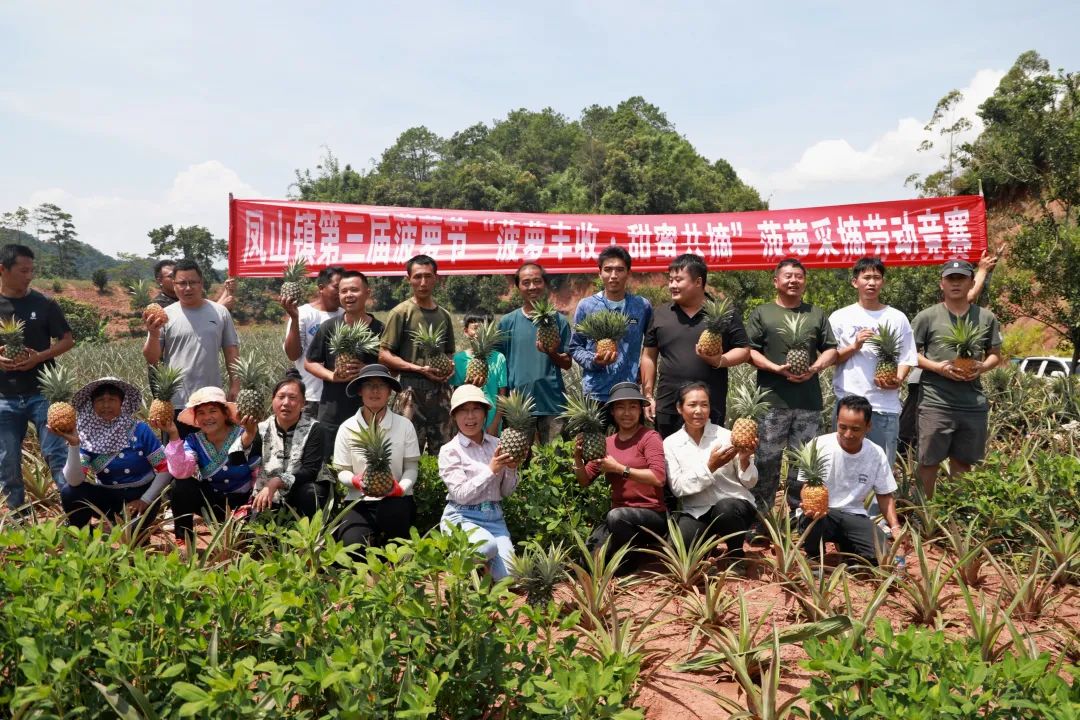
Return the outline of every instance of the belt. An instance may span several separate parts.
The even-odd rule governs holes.
[[[485,501],[478,504],[462,504],[451,501],[448,501],[448,505],[457,510],[474,511],[482,511],[501,510],[501,501]]]

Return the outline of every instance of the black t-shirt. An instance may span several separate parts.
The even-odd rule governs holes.
[[[655,347],[659,349],[658,380],[655,392],[658,413],[676,414],[677,390],[685,383],[691,381],[704,381],[709,387],[712,420],[720,425],[725,414],[728,380],[727,368],[712,368],[696,354],[695,347],[706,326],[706,314],[703,308],[690,318],[676,302],[655,306],[650,324],[645,333],[644,347]],[[724,352],[736,347],[747,347],[750,343],[739,314],[733,314],[727,329],[722,337]]]
[[[338,425],[358,411],[362,403],[361,398],[348,396],[346,390],[348,383],[324,380],[317,418],[319,422],[329,425]],[[329,341],[335,330],[343,321],[343,316],[338,316],[329,319],[320,324],[308,348],[306,359],[323,364],[327,370],[333,371],[335,367],[335,359],[329,347]],[[372,315],[369,329],[377,335],[381,335],[385,325]],[[364,364],[378,363],[378,354],[365,354],[361,359]]]
[[[25,325],[23,332],[25,345],[36,351],[44,351],[50,347],[53,339],[59,339],[71,331],[60,307],[55,301],[34,290],[30,290],[27,295],[20,298],[11,298],[0,295],[0,317],[6,320],[14,317],[23,321]],[[40,392],[38,373],[42,367],[54,364],[52,359],[27,371],[0,371],[0,397],[34,395]]]
[[[178,301],[177,298],[168,295],[161,291],[150,302],[155,303],[164,308]]]

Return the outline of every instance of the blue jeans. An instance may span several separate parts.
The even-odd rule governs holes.
[[[448,502],[441,519],[441,524],[444,529],[451,525],[455,525],[466,531],[477,546],[478,551],[485,557],[493,580],[497,581],[507,577],[514,558],[513,544],[504,520],[500,503],[485,502],[479,505],[464,505]]]
[[[894,466],[897,452],[900,423],[900,415],[896,413],[885,413],[873,411],[871,427],[865,438],[880,447],[885,451],[890,469]],[[876,496],[874,496],[868,509],[871,517],[878,516],[880,512]],[[839,410],[839,401],[837,401],[834,414],[834,430]]]
[[[43,456],[47,462],[58,490],[62,490],[65,485],[63,470],[67,457],[67,445],[66,440],[46,430],[48,403],[42,394],[35,395],[0,397],[0,489],[6,495],[8,507],[14,510],[25,503],[25,491],[22,473],[22,444],[26,435],[28,422],[34,423],[39,438]]]

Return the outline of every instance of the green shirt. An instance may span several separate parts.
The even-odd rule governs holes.
[[[924,370],[921,377],[921,405],[972,411],[988,411],[988,404],[979,378],[969,381],[955,381],[929,370]],[[942,302],[920,312],[911,323],[918,352],[931,361],[942,362],[955,359],[956,353],[940,344],[939,340],[956,322],[960,316],[953,315]],[[970,322],[986,330],[982,346],[983,356],[993,348],[999,348],[1002,342],[1000,323],[990,310],[972,304],[965,315]]]
[[[492,405],[488,413],[485,427],[489,427],[494,420],[497,409],[497,398],[499,394],[499,390],[507,387],[507,364],[504,356],[499,351],[492,351],[488,357],[488,378],[483,390],[486,397]],[[468,361],[472,358],[472,352],[468,350],[456,352],[453,358],[455,370],[451,383],[453,387],[458,387],[464,384]]]
[[[421,325],[443,326],[444,330],[442,350],[448,355],[453,355],[455,347],[453,320],[449,312],[440,306],[432,309],[420,308],[412,298],[402,302],[392,309],[386,318],[385,325],[381,338],[381,346],[406,362],[420,364],[417,348],[411,333],[419,329]],[[402,373],[404,377],[415,373]]]
[[[552,416],[560,414],[565,403],[564,383],[561,370],[548,355],[536,349],[537,329],[521,307],[499,319],[499,328],[507,336],[499,347],[507,358],[508,386],[511,390],[517,390],[534,400],[534,416]],[[560,312],[556,317],[560,338],[558,352],[566,353],[571,335],[569,324]]]
[[[779,365],[785,364],[788,347],[779,332],[784,325],[784,318],[795,313],[807,314],[812,336],[807,346],[812,364],[824,350],[837,347],[828,319],[821,309],[804,302],[799,307],[792,309],[785,308],[772,301],[756,307],[747,319],[746,330],[751,348],[760,352],[771,361]],[[823,402],[819,379],[815,377],[801,383],[793,383],[782,375],[759,369],[757,373],[757,383],[763,389],[772,390],[767,399],[772,407],[795,409],[822,410]]]

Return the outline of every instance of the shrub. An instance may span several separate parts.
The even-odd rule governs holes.
[[[93,284],[97,287],[99,294],[104,294],[108,285],[109,280],[107,271],[103,268],[99,268],[94,270],[91,277]]]
[[[59,305],[72,331],[76,343],[99,344],[107,341],[105,330],[107,322],[98,308],[89,304],[62,297],[53,298]]]

